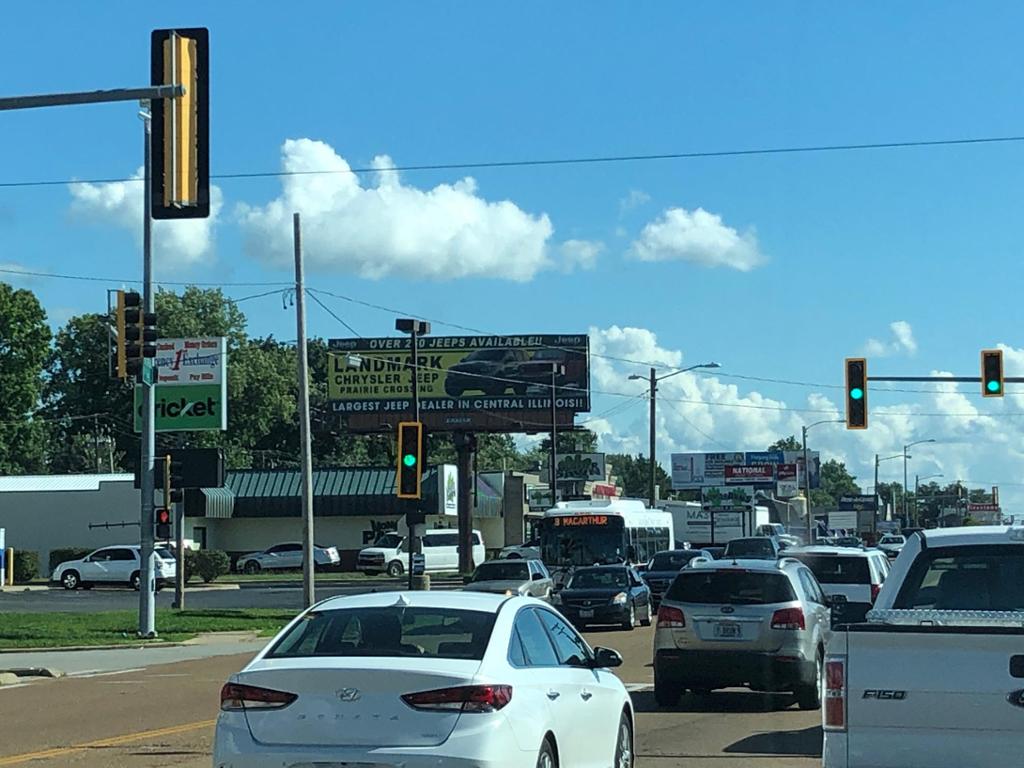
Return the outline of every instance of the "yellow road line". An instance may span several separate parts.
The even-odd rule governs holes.
[[[55,748],[5,757],[0,757],[0,766],[10,766],[41,759],[61,757],[95,748],[113,747],[140,741],[147,739],[178,734],[210,727],[216,725],[216,720],[207,720],[180,725],[128,734],[65,747]]]

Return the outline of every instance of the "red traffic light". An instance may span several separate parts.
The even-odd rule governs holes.
[[[166,508],[160,508],[156,510],[156,522],[160,525],[167,525],[171,523],[171,511]]]

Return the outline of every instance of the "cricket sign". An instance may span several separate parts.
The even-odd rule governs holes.
[[[157,340],[157,354],[154,362],[156,373],[155,423],[157,432],[227,430],[227,350],[225,337],[201,337],[193,338],[161,339]],[[135,432],[141,432],[143,398],[141,385],[135,387],[133,412]]]
[[[589,411],[589,337],[583,334],[509,336],[419,336],[417,360],[411,360],[411,339],[407,337],[329,339],[327,391],[334,412],[343,417],[350,431],[378,431],[409,416],[412,410],[412,374],[415,369],[421,420],[432,430],[505,431],[546,431],[551,426],[552,394],[558,425],[571,426],[574,414]],[[355,355],[362,361],[357,369],[351,369],[347,362]]]

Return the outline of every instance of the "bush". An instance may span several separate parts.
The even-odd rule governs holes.
[[[61,548],[51,550],[49,554],[49,569],[51,572],[60,564],[68,561],[81,559],[92,552],[92,549],[71,547]]]
[[[201,550],[195,554],[195,570],[206,584],[212,582],[217,578],[230,572],[230,559],[225,552],[218,550]]]
[[[15,583],[26,583],[31,581],[39,576],[39,553],[34,551],[27,551],[15,550],[13,565],[13,574]]]
[[[184,577],[186,584],[196,575],[197,571],[196,563],[197,557],[197,552],[190,549],[185,549],[184,554]]]

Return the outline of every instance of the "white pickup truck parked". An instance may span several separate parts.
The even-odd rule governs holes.
[[[864,624],[837,627],[827,647],[823,715],[825,768],[997,768],[1018,764],[1024,751],[1024,527],[993,526],[926,531],[909,537]]]

